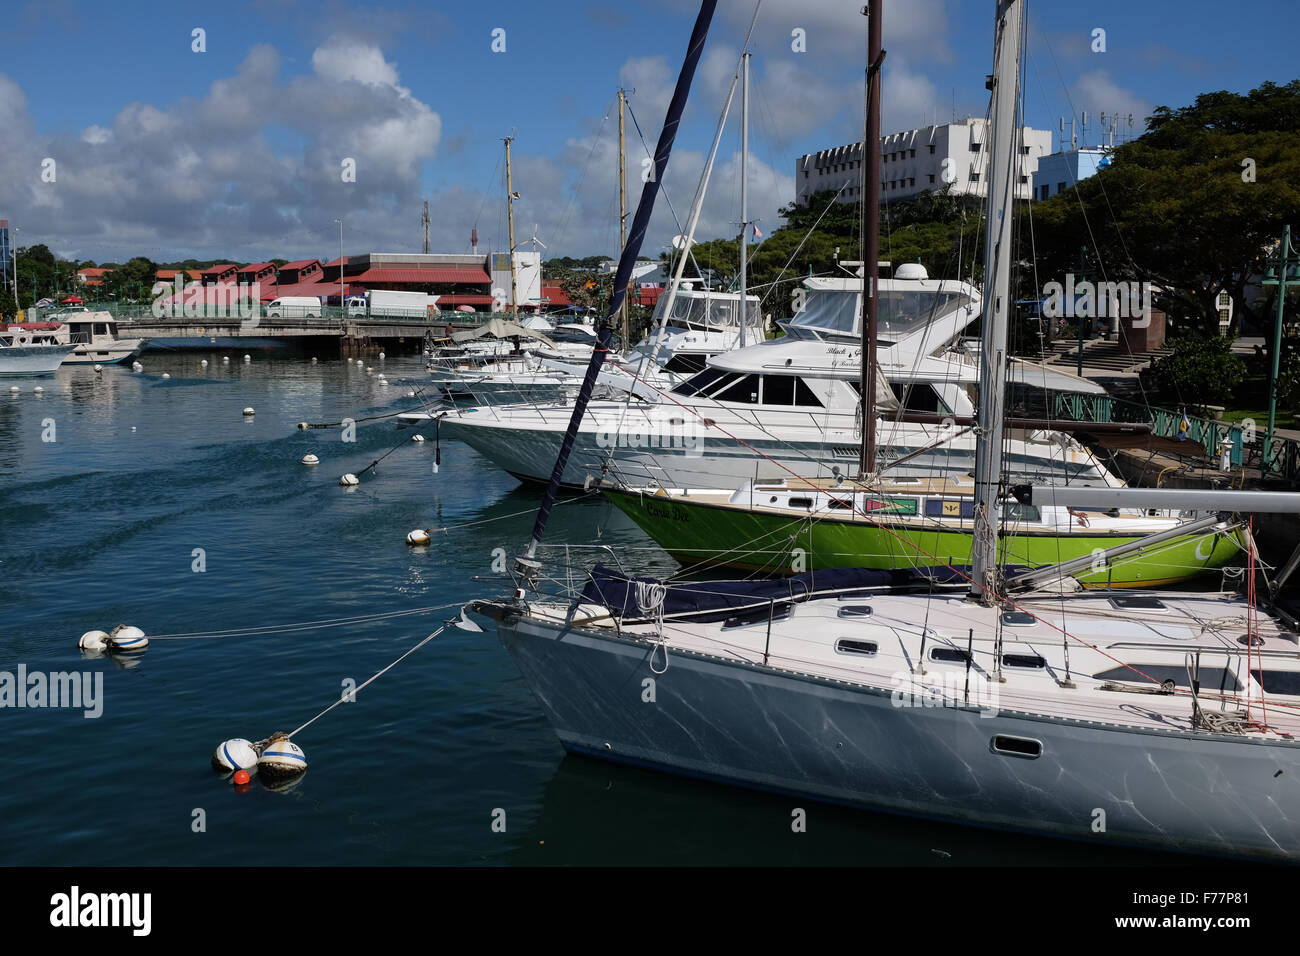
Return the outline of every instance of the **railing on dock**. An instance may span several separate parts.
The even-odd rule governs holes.
[[[1197,417],[1187,416],[1187,439],[1203,446],[1208,460],[1217,464],[1224,439],[1231,441],[1230,462],[1235,469],[1249,464],[1258,467],[1262,477],[1280,479],[1294,485],[1300,483],[1300,444],[1291,439],[1274,437],[1265,461],[1265,436],[1262,429],[1251,423],[1231,423]],[[1109,396],[1078,393],[1055,393],[1052,417],[1080,421],[1146,423],[1151,425],[1152,434],[1166,438],[1177,438],[1184,416],[1182,412]]]

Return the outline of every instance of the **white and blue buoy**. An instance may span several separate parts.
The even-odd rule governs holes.
[[[355,474],[349,473],[341,476],[339,483],[342,486],[355,486],[359,484],[359,479]]]
[[[143,371],[143,366],[140,362],[136,361],[132,364],[133,371],[138,372]]]
[[[301,748],[286,737],[271,740],[264,749],[258,761],[259,772],[271,776],[283,776],[300,774],[308,768],[305,755]]]
[[[319,459],[315,454],[309,453],[300,460],[304,465],[315,465],[319,463]]]
[[[253,743],[243,738],[233,738],[223,742],[212,755],[211,761],[214,769],[223,772],[229,772],[237,770],[252,770],[257,766],[259,758]]]
[[[42,386],[38,385],[34,387],[33,392],[38,395],[43,394],[44,390]]]
[[[208,360],[204,359],[202,360],[201,361],[201,367],[207,367],[209,363],[208,364]]]
[[[412,435],[412,441],[417,443],[421,443],[426,440],[424,436],[420,434]]]
[[[242,414],[246,417],[251,417],[255,415],[255,410],[252,406],[244,408]]]
[[[251,362],[251,357],[248,353],[243,356],[243,360],[246,364]]]
[[[97,363],[93,367],[94,372],[98,373],[102,373],[103,369],[102,365]]]
[[[229,364],[230,360],[229,356],[223,356],[223,364]]]
[[[8,390],[12,393],[18,393],[21,391],[20,386],[14,385]]]
[[[406,537],[406,543],[411,546],[425,546],[429,545],[431,539],[429,533],[423,529],[415,529],[408,533]]]
[[[109,634],[101,630],[92,630],[84,633],[80,638],[78,644],[79,648],[89,651],[103,651],[108,648]]]
[[[142,630],[133,626],[119,625],[109,634],[108,643],[108,650],[123,652],[134,652],[146,650],[150,641]]]

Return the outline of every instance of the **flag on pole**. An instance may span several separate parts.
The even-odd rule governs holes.
[[[753,226],[754,235],[755,239],[760,239],[764,237],[760,230],[755,223]]]
[[[1177,440],[1184,441],[1187,439],[1190,427],[1190,421],[1184,409],[1177,430]]]

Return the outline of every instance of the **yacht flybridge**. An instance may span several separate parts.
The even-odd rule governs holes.
[[[862,439],[858,383],[862,359],[857,340],[861,309],[861,279],[806,279],[807,308],[782,324],[784,336],[713,356],[703,370],[675,386],[651,379],[626,360],[619,372],[604,368],[599,380],[613,385],[613,374],[623,375],[630,396],[590,403],[562,480],[567,486],[582,486],[589,474],[633,485],[655,483],[668,487],[735,487],[744,481],[823,476],[855,470]],[[975,430],[960,423],[974,414],[978,370],[973,353],[957,350],[963,330],[979,315],[980,295],[971,285],[953,280],[931,280],[918,265],[879,282],[883,298],[879,368],[888,386],[877,389],[881,465],[891,476],[963,476],[974,470]],[[439,416],[447,437],[458,438],[517,478],[547,481],[572,411],[571,405],[531,403],[455,409]],[[1035,480],[1120,484],[1089,451],[1068,436],[1028,424],[1014,430],[1007,443],[1010,476],[1035,476]],[[1100,393],[1098,386],[1071,375],[1028,364],[1017,366],[1024,384],[1052,390]],[[900,412],[930,415],[928,422],[908,422]]]

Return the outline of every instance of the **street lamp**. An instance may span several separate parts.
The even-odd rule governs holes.
[[[347,315],[344,294],[343,252],[343,219],[339,218],[333,220],[339,224],[340,252],[339,257],[339,266],[340,298],[341,320],[345,320]]]

